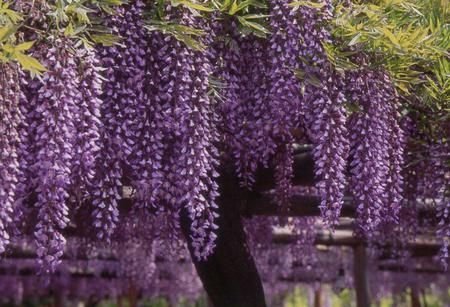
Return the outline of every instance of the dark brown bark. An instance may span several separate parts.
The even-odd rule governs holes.
[[[217,219],[216,223],[219,227],[217,231],[217,235],[216,246],[213,253],[204,261],[199,261],[195,258],[189,238],[190,234],[190,221],[186,211],[182,211],[182,229],[185,236],[188,240],[188,244],[197,272],[210,299],[215,307],[262,307],[266,306],[262,283],[252,256],[247,245],[245,234],[240,213],[240,195],[241,191],[236,184],[237,181],[229,175],[222,175],[220,181],[221,195],[218,201],[218,212],[220,216]]]

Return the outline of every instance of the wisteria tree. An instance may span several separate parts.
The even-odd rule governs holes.
[[[21,276],[8,277],[10,272],[47,278],[47,287],[60,287],[71,293],[86,293],[87,285],[73,282],[80,267],[92,269],[85,277],[105,285],[99,296],[166,297],[174,302],[179,296],[192,297],[200,292],[199,282],[192,274],[191,260],[213,306],[267,306],[266,299],[290,288],[282,282],[291,281],[349,283],[345,271],[354,270],[351,282],[357,287],[357,306],[370,306],[370,293],[382,293],[382,270],[421,270],[424,256],[448,282],[450,231],[450,53],[449,5],[445,0],[303,1],[272,0],[266,1],[122,0],[0,0],[0,255],[6,284],[19,283],[26,294],[37,290]],[[353,247],[354,261],[331,261],[345,255]],[[17,293],[2,286],[8,298],[15,299]],[[328,254],[314,247],[327,245]]]

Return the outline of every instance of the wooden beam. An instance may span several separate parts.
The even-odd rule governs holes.
[[[428,266],[421,266],[407,267],[397,264],[381,264],[377,266],[380,271],[386,271],[398,273],[409,273],[414,272],[412,273],[431,274],[449,274],[441,267],[432,265]]]
[[[290,200],[291,206],[287,212],[280,212],[278,205],[273,196],[267,193],[250,192],[241,200],[243,213],[248,216],[281,216],[302,217],[313,216],[320,217],[321,213],[319,208],[321,201],[320,197],[309,195],[293,195]],[[356,207],[351,196],[346,196],[340,213],[340,217],[349,218],[355,218],[356,212]],[[438,222],[434,217],[435,210],[427,206],[423,206],[419,211],[419,220],[425,220],[430,223],[436,223]]]
[[[315,245],[338,246],[354,247],[361,244],[364,245],[368,244],[364,240],[354,237],[351,231],[347,230],[345,231],[336,231],[333,233],[325,231],[318,231],[316,235]],[[427,257],[431,257],[435,256],[439,253],[441,246],[440,242],[436,242],[430,238],[424,237],[411,242],[406,242],[406,248],[410,251],[413,258]],[[272,240],[274,244],[291,244],[296,242],[296,235],[289,233],[274,233]],[[391,256],[387,251],[380,256],[380,260],[390,259]],[[390,246],[378,246],[382,249],[388,249]]]
[[[316,183],[314,172],[314,161],[311,152],[303,152],[294,156],[294,163],[293,167],[294,171],[293,181],[293,185],[312,186]],[[256,173],[255,177],[256,181],[253,188],[254,191],[266,191],[274,188],[276,183],[275,181],[274,170],[273,168],[259,168]]]

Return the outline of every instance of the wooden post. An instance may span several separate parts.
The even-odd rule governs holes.
[[[368,283],[367,272],[367,257],[365,248],[362,244],[358,244],[353,248],[354,258],[354,264],[353,262],[354,270],[354,283],[356,295],[357,307],[371,307],[370,300],[370,295]]]
[[[117,298],[117,307],[123,307],[123,303],[122,298],[123,297],[119,296]]]
[[[58,292],[54,294],[53,298],[53,302],[52,306],[55,307],[63,307],[64,305],[64,298],[62,293]]]
[[[209,297],[207,293],[205,293],[206,305],[208,307],[214,307],[214,305],[210,298]]]
[[[138,295],[139,295],[137,287],[131,281],[129,288],[128,296],[129,304],[130,307],[137,307],[138,299]]]
[[[419,292],[417,288],[413,286],[409,289],[411,290],[410,294],[411,302],[411,307],[421,307],[421,304]]]
[[[321,286],[322,285],[318,284],[314,286],[314,307],[321,307],[322,305],[321,287]]]
[[[423,305],[424,307],[428,307],[428,305],[426,297],[426,289],[424,288],[419,292],[421,292],[422,302],[423,300]],[[445,301],[444,304],[445,306]]]

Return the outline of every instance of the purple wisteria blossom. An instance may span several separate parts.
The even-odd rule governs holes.
[[[357,104],[358,110],[351,115],[349,127],[351,143],[351,186],[357,206],[357,223],[363,233],[367,234],[378,227],[382,221],[396,223],[402,197],[402,186],[403,180],[401,172],[403,164],[403,150],[404,144],[402,131],[398,125],[397,98],[395,92],[389,87],[390,81],[384,73],[361,69],[361,70],[349,75],[348,88],[348,93],[350,101]]]
[[[76,130],[75,126],[79,100],[81,95],[78,89],[79,79],[75,57],[67,51],[71,46],[64,40],[56,39],[52,47],[36,56],[50,69],[42,76],[42,83],[35,94],[35,120],[37,120],[36,133],[34,141],[36,149],[33,168],[37,197],[36,207],[38,208],[37,223],[35,233],[37,252],[43,272],[52,272],[60,262],[59,258],[62,256],[66,240],[61,232],[67,225],[69,221],[68,217],[69,209],[68,205],[71,176]]]
[[[165,210],[172,212],[176,218],[180,210],[185,207],[191,220],[191,238],[196,257],[203,259],[212,252],[216,236],[213,232],[217,227],[214,223],[216,205],[215,200],[218,195],[218,186],[214,178],[218,176],[216,169],[218,165],[218,154],[215,144],[218,140],[215,115],[208,94],[208,78],[211,73],[212,69],[209,59],[205,52],[193,50],[171,36],[164,36],[164,47],[157,51],[158,63],[154,72],[159,83],[158,91],[155,102],[159,104],[162,118],[155,118],[162,121],[163,125],[159,124],[162,130],[164,148],[162,162],[163,181],[159,192],[160,201],[167,206]],[[180,14],[180,21],[187,26],[196,26],[195,17],[188,12],[178,12],[174,11],[173,14]],[[174,10],[169,6],[168,11]]]
[[[235,161],[235,168],[243,186],[251,188],[255,180],[254,174],[259,164],[268,165],[269,156],[275,152],[275,144],[269,138],[271,131],[271,120],[267,100],[267,69],[266,65],[267,55],[267,45],[262,39],[252,36],[240,37],[236,23],[233,19],[230,23],[229,43],[223,42],[218,48],[222,51],[223,65],[219,73],[225,85],[222,95],[224,102],[220,109],[225,141]]]
[[[114,33],[124,38],[123,44],[104,48],[100,51],[101,65],[106,68],[105,74],[106,80],[102,96],[103,102],[101,110],[103,121],[103,128],[101,132],[101,140],[104,157],[98,161],[98,171],[93,190],[94,199],[93,204],[95,208],[93,212],[94,224],[98,231],[97,238],[109,240],[115,229],[119,214],[117,201],[121,198],[122,181],[125,167],[130,170],[139,169],[133,162],[140,163],[133,155],[133,148],[140,137],[140,125],[139,118],[142,108],[147,102],[147,98],[145,90],[146,70],[145,56],[147,44],[142,21],[142,10],[144,5],[142,1],[137,1],[125,7],[120,7],[117,15],[110,17],[109,24],[113,29]]]
[[[80,80],[79,89],[82,95],[77,107],[76,129],[77,127],[76,138],[74,148],[75,152],[74,154],[72,175],[73,189],[73,194],[77,202],[83,202],[89,198],[93,188],[96,166],[96,160],[101,153],[100,132],[102,128],[101,115],[100,111],[102,106],[102,102],[101,98],[103,81],[101,76],[100,65],[98,58],[93,50],[78,50],[77,59],[80,59],[79,68],[80,72],[79,76]]]
[[[322,43],[331,43],[331,36],[327,28],[323,25],[329,16],[330,1],[322,1],[326,5],[320,10],[309,7],[299,7],[302,43],[300,49],[303,62],[302,68],[304,76],[303,87],[303,97],[302,110],[308,136],[314,144],[313,155],[315,162],[315,174],[319,181],[318,186],[322,200],[320,207],[324,221],[331,226],[337,223],[342,205],[346,180],[345,174],[349,149],[346,125],[346,112],[342,78],[333,71]]]
[[[14,65],[0,64],[0,142],[0,146],[1,150],[0,155],[0,255],[4,252],[11,239],[11,235],[10,231],[13,225],[13,220],[15,217],[15,203],[17,199],[16,190],[23,171],[20,167],[20,158],[19,156],[21,147],[20,126],[23,121],[23,116],[19,107],[21,94],[18,79],[18,68]]]
[[[277,153],[274,160],[276,181],[276,198],[281,210],[285,211],[289,210],[292,185],[293,169],[293,155],[292,144],[294,140],[292,132],[301,126],[301,102],[300,83],[294,71],[300,68],[301,63],[300,56],[300,27],[296,10],[289,5],[289,1],[276,0],[270,2],[270,24],[272,32],[269,37],[269,49],[267,61],[268,71],[268,83],[267,104],[269,108],[270,124],[271,128],[269,130],[274,141],[279,144]]]
[[[437,221],[436,235],[442,243],[442,246],[440,250],[440,259],[443,266],[447,271],[449,263],[450,229],[450,199],[449,194],[450,170],[449,166],[444,163],[444,159],[449,157],[449,146],[445,141],[441,141],[436,144],[432,144],[429,149],[429,160],[426,164],[425,177],[423,189],[425,198],[430,199],[435,206]]]

